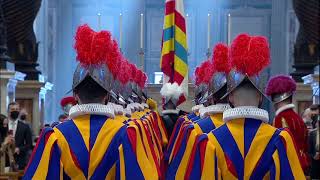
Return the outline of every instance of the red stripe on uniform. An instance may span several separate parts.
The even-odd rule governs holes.
[[[183,132],[182,132],[179,136],[178,141],[175,147],[176,147],[173,152],[173,156],[171,157],[175,157],[177,154],[179,149],[180,149],[182,143],[183,137],[184,139],[183,134]],[[187,129],[186,139],[186,143],[187,143],[192,130],[194,129]],[[183,130],[184,132],[185,131],[187,127],[186,125],[183,129]]]
[[[194,143],[192,149],[188,163],[187,169],[184,179],[190,179],[190,175],[194,165],[194,161],[197,148],[197,143],[198,142]],[[198,139],[198,135],[197,138],[195,139]]]
[[[39,136],[39,140],[38,138],[36,145],[33,150],[28,163],[24,170],[24,172],[27,170],[31,163],[34,158],[35,154],[37,150],[41,140],[40,138],[43,136],[44,130],[42,130]],[[45,143],[44,147],[45,147],[46,143],[49,138],[49,136],[54,132],[49,132],[45,137]]]
[[[130,143],[132,146],[134,152],[136,155],[136,145],[137,147],[136,143],[137,145],[136,138],[137,138],[136,135],[135,129],[132,127],[128,127],[127,130],[128,135]]]
[[[205,153],[208,139],[204,139],[206,140],[201,141],[199,145],[200,151],[201,168],[201,173],[203,170],[204,161],[205,157]]]
[[[70,147],[70,153],[74,162],[75,165],[80,169],[81,169],[80,163],[78,162],[77,158],[74,153],[71,149]]]
[[[230,159],[226,153],[224,153],[227,166],[228,169],[231,173],[233,175],[237,178],[238,178],[237,173],[235,167]]]

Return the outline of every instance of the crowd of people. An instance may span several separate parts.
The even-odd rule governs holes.
[[[13,102],[8,105],[8,117],[0,113],[0,140],[1,146],[0,151],[1,165],[0,170],[2,173],[12,171],[23,170],[26,166],[30,156],[32,149],[32,133],[30,125],[26,120],[27,114],[25,110],[21,110],[19,103]]]
[[[229,179],[294,179],[319,178],[319,105],[313,105],[305,111],[301,117],[294,111],[293,98],[296,88],[296,83],[290,76],[280,75],[274,76],[266,83],[262,81],[261,73],[270,63],[269,45],[265,37],[244,34],[238,35],[230,46],[220,43],[216,45],[213,51],[213,58],[205,61],[195,71],[195,104],[190,113],[177,109],[181,102],[182,87],[175,83],[166,82],[160,92],[163,98],[161,117],[159,113],[157,103],[145,93],[146,75],[122,56],[110,33],[106,31],[96,32],[86,25],[78,27],[75,39],[75,48],[79,64],[74,74],[72,87],[73,97],[66,97],[60,102],[65,114],[60,116],[58,121],[43,128],[31,155],[32,143],[32,135],[29,124],[24,121],[26,113],[20,110],[19,104],[11,103],[8,107],[8,118],[1,114],[1,163],[1,168],[12,170],[25,168],[24,179]],[[268,111],[261,108],[264,101],[270,101],[274,104],[275,118],[270,120]]]

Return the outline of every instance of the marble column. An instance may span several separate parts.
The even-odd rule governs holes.
[[[14,71],[9,71],[4,69],[0,69],[0,90],[1,88],[0,95],[0,113],[6,115],[7,113],[7,105],[11,102],[15,101],[16,87],[18,81],[23,81],[26,75],[22,73]]]
[[[288,59],[286,56],[286,51],[284,50],[286,46],[286,42],[284,37],[286,36],[286,10],[287,0],[272,0],[272,4],[271,27],[271,56],[272,60],[271,69],[271,75],[280,74],[280,73],[284,74],[288,74]]]

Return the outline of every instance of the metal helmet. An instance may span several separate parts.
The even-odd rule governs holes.
[[[278,103],[287,99],[293,95],[295,93],[296,89],[296,83],[291,76],[283,75],[278,75],[271,78],[270,79],[267,85],[265,92],[267,95],[271,97],[271,101],[274,103]]]
[[[264,89],[266,82],[267,76],[261,76],[261,72],[269,65],[270,61],[270,52],[268,40],[262,36],[251,36],[247,34],[240,34],[235,38],[230,47],[229,54],[230,65],[232,69],[227,78],[227,93],[223,98],[225,97],[233,91],[240,85],[244,82],[250,82],[260,93],[266,97],[264,93]]]
[[[195,91],[194,89],[195,94],[195,98],[194,100],[196,104],[201,104],[203,100],[203,98],[206,94],[208,89],[209,80],[204,80],[207,78],[205,78],[207,73],[206,70],[208,70],[208,66],[210,71],[211,63],[209,60],[205,60],[207,61],[202,62],[202,64],[197,67],[194,73],[195,79]]]
[[[229,48],[226,44],[220,43],[219,43],[214,47],[213,51],[212,66],[212,76],[209,83],[209,93],[208,98],[213,97],[217,101],[219,101],[227,92],[227,75],[228,75],[230,71],[229,60]]]
[[[92,65],[88,67],[85,67],[80,64],[79,63],[74,73],[73,79],[73,83],[72,88],[73,90],[80,84],[85,80],[88,78],[90,78],[96,82],[98,84],[104,89],[108,92],[110,92],[112,86],[114,81],[113,76],[105,64],[98,66]]]
[[[76,105],[77,103],[76,99],[72,96],[66,96],[68,97],[63,97],[65,98],[61,99],[60,104],[64,113],[67,115],[69,115],[69,112],[72,106]]]
[[[73,81],[72,90],[74,90],[83,82],[89,79],[91,79],[99,85],[108,92],[110,92],[114,82],[114,74],[117,67],[113,64],[117,64],[120,54],[117,44],[114,40],[112,40],[110,32],[106,31],[95,32],[87,25],[83,25],[78,27],[75,38],[75,43],[74,47],[77,53],[77,61],[81,62],[77,66],[73,76]]]

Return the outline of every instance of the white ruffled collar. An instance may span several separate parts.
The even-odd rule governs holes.
[[[114,110],[115,115],[123,115],[124,114],[124,110],[123,106],[117,104],[111,103],[107,103],[110,104],[114,109]]]
[[[140,104],[145,108],[149,108],[149,105],[145,103]]]
[[[114,108],[111,104],[105,105],[101,104],[97,104],[91,103],[93,104],[87,104],[75,105],[72,107],[71,108],[69,112],[69,117],[72,119],[82,115],[89,115],[87,114],[96,115],[104,115],[114,119],[115,115]]]
[[[131,109],[127,107],[127,108],[124,109],[124,112],[125,116],[130,117],[131,117],[132,113],[132,110]]]
[[[276,116],[282,112],[286,110],[295,108],[295,105],[293,104],[287,104],[287,105],[280,107],[275,113]]]
[[[223,118],[224,122],[227,122],[235,119],[244,118],[251,118],[263,121],[263,122],[268,123],[269,121],[269,115],[267,111],[256,107],[250,106],[242,106],[238,107],[226,110],[223,114]]]
[[[131,108],[132,111],[133,109],[133,113],[135,111],[143,111],[144,110],[144,106],[142,104],[138,103],[131,103],[127,106]]]
[[[163,109],[162,114],[179,114],[179,111],[181,110],[177,109],[170,109],[166,110],[164,110]]]
[[[204,107],[199,110],[200,114],[200,118],[204,118],[211,115],[219,113],[222,113],[227,110],[230,109],[230,105],[228,104],[214,104],[216,105],[207,106],[209,107]]]
[[[199,112],[200,109],[204,107],[204,105],[202,104],[198,105],[196,105],[192,107],[192,112],[196,113]]]

